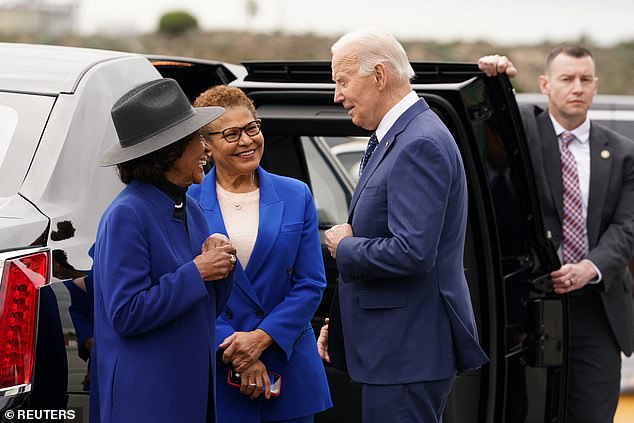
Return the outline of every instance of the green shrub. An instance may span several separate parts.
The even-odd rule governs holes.
[[[160,19],[158,29],[159,33],[175,36],[181,35],[188,31],[198,29],[198,23],[195,17],[185,11],[172,11],[163,14]]]

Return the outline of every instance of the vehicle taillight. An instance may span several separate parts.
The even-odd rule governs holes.
[[[48,253],[42,252],[5,261],[0,288],[0,389],[18,385],[30,383],[34,361],[37,305],[37,288],[45,285],[48,281]]]

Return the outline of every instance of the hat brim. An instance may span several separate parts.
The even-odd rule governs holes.
[[[111,166],[141,157],[147,154],[154,152],[175,142],[192,133],[220,117],[224,112],[224,108],[213,106],[211,107],[200,107],[194,108],[194,114],[186,119],[134,145],[124,148],[117,144],[104,153],[100,158],[97,163],[101,167]]]

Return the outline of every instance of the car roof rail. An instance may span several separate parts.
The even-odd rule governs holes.
[[[244,81],[273,82],[316,83],[332,83],[331,65],[329,61],[249,61],[241,63],[247,71]],[[410,62],[416,74],[411,83],[418,84],[445,82],[460,82],[482,74],[475,63]]]

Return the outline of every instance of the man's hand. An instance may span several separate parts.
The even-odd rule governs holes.
[[[273,344],[273,339],[267,333],[260,329],[248,332],[235,332],[224,340],[218,347],[225,350],[222,359],[224,363],[233,367],[236,371],[241,373],[256,362],[264,350]]]
[[[495,76],[502,73],[506,73],[510,79],[511,78],[517,75],[517,70],[513,64],[506,56],[494,55],[487,55],[489,56],[484,56],[478,59],[478,66],[480,70],[484,72],[488,76]]]
[[[564,294],[582,288],[598,276],[594,267],[589,260],[585,259],[578,263],[572,264],[566,264],[550,274],[554,290],[558,294]]]
[[[344,224],[336,225],[325,231],[325,242],[328,249],[332,257],[336,259],[336,251],[340,241],[344,238],[353,236],[352,228],[348,223]]]
[[[317,342],[317,346],[319,355],[322,359],[329,363],[330,361],[328,350],[328,336],[329,318],[325,318],[325,323],[320,330],[319,336]]]

